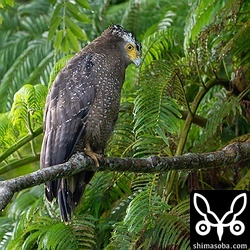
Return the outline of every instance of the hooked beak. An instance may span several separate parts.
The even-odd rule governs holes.
[[[133,62],[137,68],[138,67],[139,67],[142,61],[140,57],[136,57],[133,61]]]

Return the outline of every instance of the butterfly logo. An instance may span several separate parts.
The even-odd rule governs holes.
[[[210,206],[206,198],[202,195],[195,192],[193,200],[194,206],[196,210],[203,218],[203,219],[196,223],[195,229],[198,234],[202,236],[208,235],[212,227],[217,228],[217,234],[220,242],[221,242],[225,227],[229,227],[231,233],[236,236],[243,234],[245,230],[245,226],[242,221],[236,219],[243,212],[246,207],[247,203],[247,197],[246,193],[238,194],[233,200],[230,207],[230,210],[223,215],[221,219],[212,211],[211,212]],[[241,201],[239,201],[243,198],[243,204],[241,208],[238,208]],[[199,201],[200,207],[197,205]],[[237,203],[237,207],[235,206]]]

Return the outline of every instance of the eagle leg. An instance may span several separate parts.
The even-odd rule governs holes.
[[[93,151],[88,143],[84,145],[86,146],[85,147],[84,150],[85,154],[89,156],[94,160],[96,167],[99,167],[100,166],[99,163],[98,159],[99,161],[102,157],[102,155],[94,152]]]

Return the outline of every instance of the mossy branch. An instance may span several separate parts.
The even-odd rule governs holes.
[[[166,157],[151,156],[147,158],[105,158],[100,161],[100,167],[96,167],[92,159],[87,157],[82,153],[78,153],[72,156],[68,162],[33,172],[33,173],[12,179],[0,182],[0,210],[4,209],[10,201],[14,194],[14,193],[33,186],[39,185],[46,182],[73,175],[83,170],[100,171],[110,171],[148,173],[153,173],[164,172],[174,170],[185,170],[204,169],[230,165],[231,164],[250,160],[250,139],[249,141],[230,144],[220,151],[199,154],[191,153],[180,156]]]

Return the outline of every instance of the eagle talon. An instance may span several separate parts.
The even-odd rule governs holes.
[[[95,163],[96,167],[100,167],[99,161],[102,157],[102,155],[94,152],[91,150],[89,146],[87,146],[84,150],[85,154],[90,157],[92,158]]]

